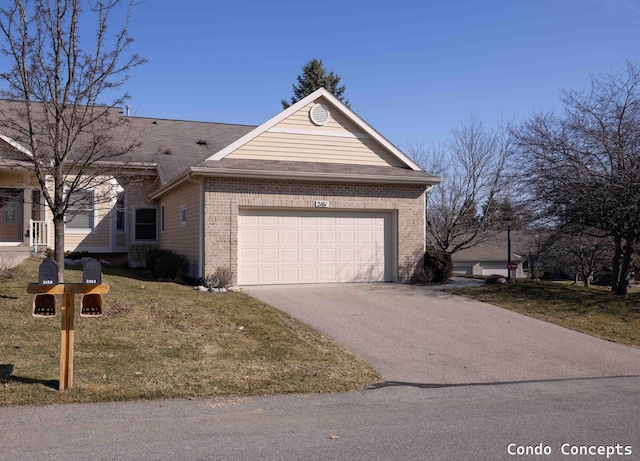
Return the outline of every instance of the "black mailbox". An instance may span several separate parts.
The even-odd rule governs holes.
[[[83,278],[82,283],[85,284],[97,285],[102,283],[102,265],[95,259],[91,258],[86,261],[83,267]]]
[[[39,268],[39,276],[38,285],[46,285],[50,286],[58,284],[59,276],[59,272],[57,263],[52,259],[44,259]]]

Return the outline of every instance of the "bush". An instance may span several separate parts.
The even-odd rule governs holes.
[[[156,277],[163,279],[173,280],[180,279],[187,274],[189,266],[189,262],[187,257],[179,254],[171,250],[159,249],[156,248],[147,250],[145,261],[147,269]]]
[[[83,258],[90,257],[91,257],[91,254],[87,251],[66,251],[64,254],[65,258],[72,260],[79,260]]]
[[[230,268],[226,266],[221,266],[215,269],[214,274],[206,276],[202,281],[202,285],[208,288],[226,288],[231,285],[232,279],[232,273]]]
[[[486,283],[491,284],[502,284],[506,283],[506,279],[504,276],[497,274],[493,274],[489,276],[488,276],[486,280]]]
[[[128,254],[128,258],[127,262],[129,267],[134,268],[142,268],[146,267],[146,261],[147,253],[151,250],[158,249],[154,244],[148,244],[144,243],[142,244],[134,244],[130,246]]]
[[[429,275],[431,280],[429,281],[425,280],[426,283],[443,284],[448,283],[453,271],[453,263],[450,254],[436,249],[429,249],[425,252],[424,259],[424,271],[425,275]]]

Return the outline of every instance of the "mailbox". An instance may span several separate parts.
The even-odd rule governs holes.
[[[56,314],[56,300],[54,295],[50,294],[37,294],[34,299],[33,304],[33,308],[32,315],[35,317],[54,317]]]
[[[83,317],[100,317],[103,313],[103,307],[102,298],[100,294],[85,294],[82,299],[82,302],[80,315]]]
[[[86,261],[83,267],[83,276],[82,283],[85,284],[96,285],[102,283],[102,265],[95,259],[91,258]]]
[[[59,273],[58,266],[55,260],[51,259],[44,259],[39,268],[39,275],[38,284],[50,286],[58,284],[59,277]]]

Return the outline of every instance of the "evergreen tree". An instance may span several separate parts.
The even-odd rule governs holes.
[[[289,107],[318,89],[324,87],[348,107],[350,107],[349,100],[344,98],[344,93],[346,89],[345,85],[340,85],[340,81],[341,77],[332,71],[327,73],[326,69],[323,66],[322,60],[314,58],[303,66],[302,75],[297,75],[297,84],[292,84],[293,94],[289,101],[283,99],[281,102],[284,109]]]

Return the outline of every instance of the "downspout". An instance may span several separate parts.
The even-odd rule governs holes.
[[[186,175],[186,180],[199,185],[200,190],[199,211],[199,227],[198,231],[199,237],[198,236],[199,244],[198,253],[199,257],[198,266],[198,275],[201,279],[205,276],[204,272],[205,268],[204,245],[204,232],[205,224],[204,226],[205,218],[204,213],[205,209],[204,190],[204,181],[197,181],[192,178],[192,173],[190,172]]]

